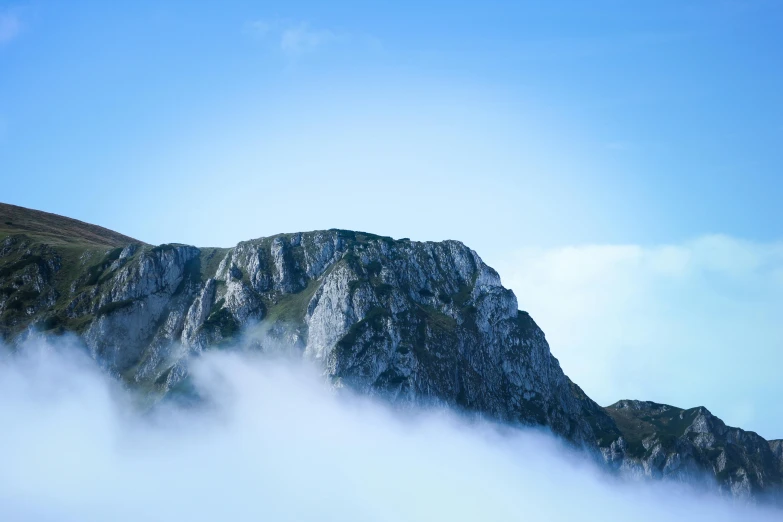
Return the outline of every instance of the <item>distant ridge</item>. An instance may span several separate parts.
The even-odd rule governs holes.
[[[51,243],[64,243],[79,244],[106,247],[115,247],[136,243],[143,244],[143,242],[108,229],[102,227],[59,215],[4,203],[0,203],[0,236],[15,234],[25,234],[38,239],[44,239]]]

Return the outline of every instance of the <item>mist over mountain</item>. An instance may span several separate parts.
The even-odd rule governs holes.
[[[519,310],[515,294],[502,286],[498,274],[473,251],[458,241],[419,242],[345,230],[330,230],[279,235],[242,242],[232,248],[204,248],[175,244],[152,246],[91,224],[10,205],[0,205],[0,334],[15,359],[45,338],[73,338],[106,373],[144,408],[161,409],[197,423],[180,409],[169,410],[171,401],[222,403],[199,370],[217,360],[219,379],[242,390],[257,379],[269,394],[278,389],[297,394],[290,380],[283,384],[213,354],[242,347],[243,352],[303,361],[333,389],[371,398],[400,410],[423,408],[457,412],[476,422],[499,423],[527,441],[525,427],[541,428],[557,436],[562,443],[544,442],[557,470],[550,475],[555,483],[566,475],[568,458],[594,473],[590,458],[615,477],[662,479],[746,501],[775,502],[783,487],[783,458],[780,441],[768,441],[754,433],[729,427],[703,407],[685,409],[637,400],[622,400],[605,408],[597,404],[563,373],[542,332],[528,313]],[[41,426],[22,422],[25,402],[40,374],[19,378],[15,361],[6,365],[10,383],[25,387],[25,394],[8,387],[8,397],[23,396],[22,402],[7,402],[8,422],[22,428],[4,447],[13,447],[28,435],[45,433]],[[78,392],[52,419],[78,411],[91,394]],[[493,445],[473,433],[463,449],[480,452],[463,458],[476,458]],[[285,416],[278,408],[297,409],[300,400],[279,402],[263,414],[276,421]],[[44,363],[61,382],[63,359]],[[489,456],[501,460],[516,451],[513,443]],[[260,394],[239,391],[236,406]],[[109,384],[95,384],[98,397],[108,397]],[[116,415],[112,399],[105,398],[110,417]],[[326,394],[308,389],[308,401]],[[382,461],[393,468],[398,479],[403,470],[394,463]],[[519,454],[529,459],[537,442]],[[311,439],[304,439],[289,448],[307,447]],[[445,463],[462,451],[440,455]],[[325,419],[331,430],[341,422]],[[325,414],[306,410],[324,421]],[[520,513],[511,502],[508,513]],[[346,451],[327,445],[325,451]],[[92,382],[105,383],[95,373]],[[519,487],[529,487],[529,475]]]
[[[468,420],[443,409],[391,409],[385,401],[349,392],[331,393],[317,366],[253,352],[206,352],[190,366],[192,389],[202,399],[196,404],[166,399],[151,410],[138,407],[141,391],[121,386],[79,350],[79,340],[66,336],[47,341],[28,340],[17,357],[0,359],[0,459],[0,519],[30,521],[236,520],[323,521],[531,520],[676,521],[694,520],[767,522],[779,519],[779,512],[669,483],[625,480],[608,475],[589,457],[540,430],[509,428],[485,421]]]

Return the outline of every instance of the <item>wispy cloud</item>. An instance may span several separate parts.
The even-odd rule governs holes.
[[[4,44],[9,42],[18,36],[21,30],[22,26],[20,19],[17,14],[7,11],[0,11],[0,45]]]
[[[266,41],[272,44],[288,57],[295,57],[314,52],[318,49],[340,41],[346,41],[350,39],[350,35],[333,31],[328,29],[312,27],[308,21],[299,21],[295,22],[277,19],[271,20],[261,19],[248,23],[246,28],[249,34]]]
[[[303,22],[296,26],[287,28],[282,31],[280,42],[281,50],[290,54],[300,54],[312,51],[337,39],[337,35],[331,31],[327,30],[314,30],[310,28],[309,24]]]

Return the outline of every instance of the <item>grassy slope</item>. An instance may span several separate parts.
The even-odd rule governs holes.
[[[50,284],[54,287],[58,298],[54,306],[41,309],[41,315],[47,318],[46,326],[56,330],[80,331],[89,319],[64,319],[62,312],[68,302],[70,285],[77,279],[86,275],[97,279],[87,284],[94,284],[111,262],[116,258],[123,247],[133,243],[145,245],[139,241],[105,228],[58,215],[8,204],[0,203],[0,241],[10,236],[15,236],[28,246],[12,251],[0,261],[0,289],[10,300],[0,319],[0,331],[6,335],[14,333],[27,326],[33,317],[25,312],[27,306],[32,305],[40,298],[32,282],[23,281],[22,276],[32,263],[44,268],[48,261],[58,257],[61,268],[56,271]]]
[[[133,243],[144,243],[137,240],[105,228],[58,215],[8,204],[0,203],[0,239],[8,235],[25,234],[31,238],[54,246],[61,245],[68,245],[88,247],[118,247]]]

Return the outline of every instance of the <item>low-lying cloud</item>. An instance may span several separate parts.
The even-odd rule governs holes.
[[[626,245],[594,245],[547,249],[522,249],[497,264],[505,285],[515,290],[521,308],[530,312],[548,336],[553,354],[560,359],[564,371],[596,401],[605,405],[620,399],[646,399],[683,407],[706,406],[729,424],[756,431],[768,438],[783,438],[783,406],[777,398],[783,393],[783,383],[779,376],[783,361],[783,243],[757,243],[726,236],[707,236],[680,244],[652,246]]]
[[[29,346],[19,355],[3,358],[0,368],[0,519],[19,521],[229,520],[322,521],[543,520],[549,521],[774,520],[772,512],[660,483],[622,483],[547,435],[535,431],[503,430],[490,424],[468,423],[447,412],[397,412],[368,399],[330,391],[312,367],[246,353],[209,353],[192,364],[194,385],[204,404],[187,406],[168,403],[146,411],[131,393],[100,372],[88,359],[60,341]]]

